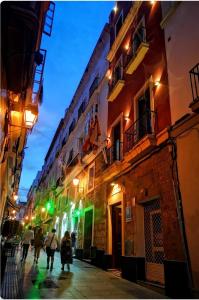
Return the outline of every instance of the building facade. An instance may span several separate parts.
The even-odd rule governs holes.
[[[162,7],[163,17],[161,25],[165,33],[165,41],[167,61],[169,88],[169,92],[171,111],[171,121],[172,123],[171,134],[173,142],[176,148],[176,169],[177,185],[180,191],[177,197],[181,211],[181,229],[184,234],[184,246],[186,250],[186,258],[188,262],[189,278],[192,290],[199,291],[199,263],[198,248],[199,232],[196,219],[197,221],[199,217],[199,188],[198,184],[199,162],[198,150],[199,148],[199,138],[198,134],[199,122],[199,54],[198,56],[199,40],[197,29],[199,25],[198,15],[199,11],[198,3],[190,2],[173,2],[162,2]],[[183,35],[181,33],[183,28]]]
[[[8,2],[2,3],[2,18],[1,22],[2,26],[1,79],[1,155],[0,159],[1,177],[0,221],[2,224],[3,219],[8,217],[10,209],[16,208],[16,204],[24,154],[24,150],[26,143],[28,134],[34,125],[38,115],[38,107],[42,100],[43,88],[43,71],[45,62],[46,50],[40,48],[41,43],[42,33],[51,34],[54,10],[54,3],[33,1],[20,3]],[[46,28],[45,18],[50,16],[50,27]]]
[[[123,267],[130,256],[140,267],[145,266],[144,277],[147,281],[165,283],[165,262],[176,260],[181,261],[185,260],[180,228],[177,216],[175,193],[173,188],[172,165],[172,155],[169,140],[168,128],[171,124],[171,118],[168,87],[167,66],[165,49],[164,34],[160,26],[162,16],[160,3],[141,2],[127,3],[118,1],[117,6],[110,16],[111,43],[110,50],[107,57],[110,64],[109,69],[110,75],[108,101],[108,131],[109,142],[107,148],[108,165],[104,165],[96,161],[96,195],[99,191],[98,199],[103,189],[105,196],[104,226],[105,228],[103,249],[112,256],[112,267]],[[143,259],[143,265],[137,263]]]
[[[95,215],[95,194],[94,187],[95,165],[95,158],[101,151],[105,152],[105,148],[107,143],[107,117],[108,105],[107,101],[108,85],[107,73],[108,67],[108,63],[106,59],[109,48],[109,26],[106,24],[100,36],[69,107],[65,112],[65,116],[61,120],[55,134],[46,156],[39,181],[36,189],[35,200],[35,213],[36,217],[35,224],[43,224],[44,231],[49,231],[52,227],[56,228],[59,238],[61,238],[66,230],[75,231],[77,236],[77,247],[84,248],[84,256],[90,256],[90,248],[93,244],[93,235]],[[107,159],[105,154],[104,159]]]

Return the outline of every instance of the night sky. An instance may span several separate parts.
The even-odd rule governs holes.
[[[44,159],[60,120],[64,115],[65,110],[69,105],[88,62],[96,43],[113,7],[115,2],[90,2],[59,2],[55,1],[56,5],[54,18],[53,29],[51,37],[43,35],[41,48],[47,49],[47,54],[44,75],[44,92],[43,103],[40,108],[39,119],[30,136],[28,136],[27,149],[25,149],[25,158],[23,162],[23,166],[19,192],[19,200],[26,201],[26,195],[37,173],[42,167]]]

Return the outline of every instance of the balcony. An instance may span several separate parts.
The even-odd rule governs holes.
[[[193,67],[190,71],[189,73],[190,75],[190,81],[191,85],[192,97],[193,101],[191,103],[189,107],[191,108],[193,112],[199,113],[199,63]]]
[[[70,159],[67,163],[66,170],[65,168],[65,173],[66,175],[71,172],[74,167],[79,163],[79,155],[78,153],[75,157]]]
[[[113,102],[115,99],[119,94],[123,88],[125,83],[125,81],[123,79],[123,70],[122,66],[117,66],[119,67],[116,67],[113,73],[113,78],[111,84],[109,86],[109,90],[108,101]]]
[[[154,144],[154,126],[156,118],[156,112],[152,111],[147,111],[142,117],[138,119],[126,130],[125,135],[124,153],[127,153],[133,149],[136,145],[141,143],[142,140],[152,145]]]
[[[149,45],[146,41],[146,31],[144,27],[142,26],[140,26],[134,35],[133,39],[132,44],[129,50],[129,54],[127,56],[127,66],[125,70],[126,73],[129,74],[133,74],[143,60],[145,56],[149,49]]]
[[[106,150],[107,160],[108,161],[108,165],[112,165],[114,163],[120,162],[123,158],[123,143],[121,141],[117,140],[111,147]]]

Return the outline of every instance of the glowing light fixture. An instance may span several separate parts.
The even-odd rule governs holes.
[[[128,51],[130,47],[129,43],[126,43],[125,46],[125,50]]]
[[[46,209],[43,207],[41,208],[41,212],[45,212]]]
[[[115,13],[116,13],[118,9],[117,4],[116,4],[113,9]]]
[[[109,185],[114,186],[115,186],[115,183],[113,182]]]
[[[14,214],[17,212],[14,210],[11,212]]]
[[[18,199],[18,195],[15,194],[13,197],[15,201]]]
[[[38,114],[38,110],[37,106],[30,106],[26,108],[24,112],[24,116],[25,126],[28,128],[32,128],[36,122]]]
[[[106,75],[107,79],[110,80],[112,79],[112,74],[110,69],[108,69]]]
[[[160,81],[155,81],[154,83],[154,87],[156,87],[160,86]]]
[[[127,121],[129,121],[130,117],[129,119],[129,116],[124,116],[124,120]]]
[[[152,5],[157,1],[153,0],[149,2],[152,4],[150,5]]]
[[[78,186],[79,184],[79,179],[78,178],[74,178],[73,180],[73,184],[74,186]]]

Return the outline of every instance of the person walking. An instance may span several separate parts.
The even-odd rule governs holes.
[[[74,230],[71,234],[72,249],[72,255],[74,256],[75,255],[76,243],[76,233]]]
[[[34,239],[34,231],[32,230],[32,226],[29,226],[27,231],[24,234],[22,240],[23,247],[23,251],[21,261],[25,261],[27,257],[28,253],[28,250],[32,239]]]
[[[47,260],[47,269],[49,269],[50,260],[51,260],[51,264],[50,268],[51,272],[53,268],[54,256],[55,250],[57,249],[58,245],[58,239],[55,233],[56,233],[56,229],[52,229],[52,233],[51,231],[47,236],[45,241],[44,244],[46,246]]]
[[[35,249],[34,254],[34,263],[35,261],[37,265],[38,261],[40,255],[40,251],[43,246],[44,240],[44,238],[42,228],[39,228],[36,234],[35,233],[34,245]]]
[[[70,235],[68,231],[66,231],[63,238],[62,237],[61,244],[61,260],[62,268],[60,269],[64,270],[64,265],[67,264],[68,271],[70,271],[70,264],[72,264],[72,251]]]

